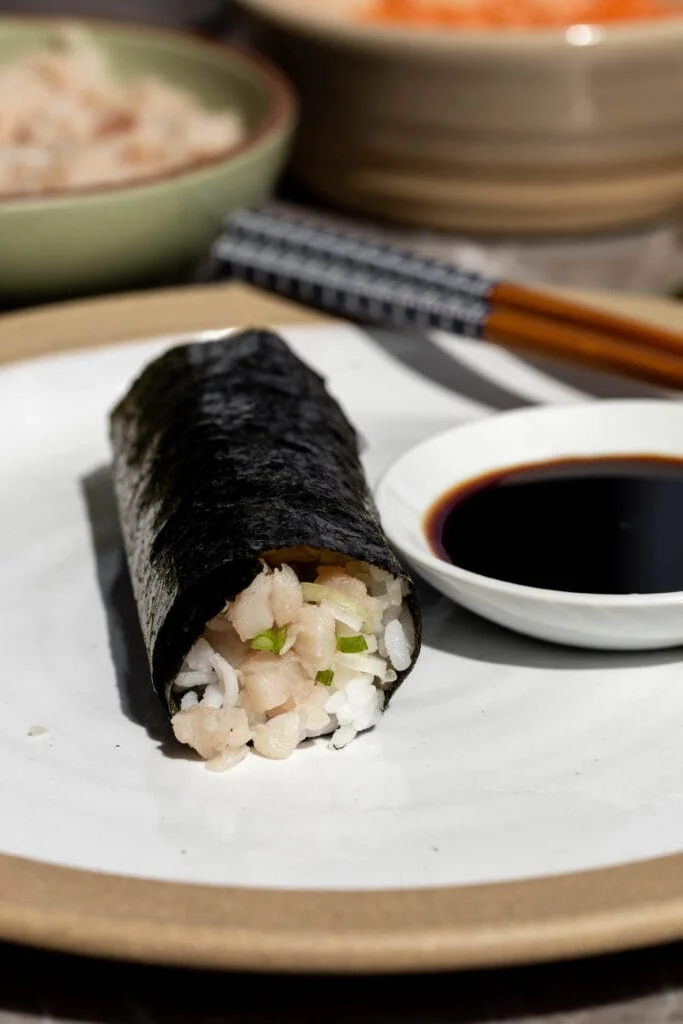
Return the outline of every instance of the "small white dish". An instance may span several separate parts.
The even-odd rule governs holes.
[[[411,448],[389,468],[377,488],[377,502],[388,537],[417,572],[446,596],[478,614],[518,632],[566,645],[615,650],[639,650],[671,647],[683,644],[683,592],[637,595],[608,595],[555,591],[514,584],[467,571],[438,557],[431,549],[424,527],[426,514],[445,492],[480,476],[524,464],[571,457],[622,455],[653,455],[683,457],[683,405],[663,400],[609,400],[579,405],[538,407],[494,416],[449,430]]]

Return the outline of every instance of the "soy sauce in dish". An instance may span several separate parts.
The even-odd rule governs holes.
[[[683,459],[644,455],[569,459],[517,466],[472,480],[442,495],[427,514],[425,527],[430,546],[437,556],[469,571],[498,580],[557,591],[604,594],[650,594],[683,591]]]

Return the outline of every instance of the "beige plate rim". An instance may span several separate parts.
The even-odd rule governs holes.
[[[683,937],[683,853],[608,869],[508,883],[393,891],[342,892],[247,889],[157,882],[71,869],[0,854],[0,938],[47,948],[145,962],[211,968],[335,972],[389,972],[498,966],[581,956],[642,946]],[[0,317],[0,363],[77,348],[86,348],[132,338],[203,330],[228,325],[324,323],[323,317],[242,286],[224,285],[152,292],[52,306]],[[659,299],[592,295],[592,301],[683,329],[683,306]]]

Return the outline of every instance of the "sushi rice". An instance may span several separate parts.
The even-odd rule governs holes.
[[[223,771],[236,765],[252,750],[268,758],[285,759],[306,738],[330,735],[330,746],[338,750],[378,723],[384,709],[385,692],[410,665],[415,644],[413,620],[404,600],[409,584],[370,564],[348,561],[340,564],[270,563],[263,559],[261,573],[209,623],[185,659],[171,687],[173,732],[179,741],[194,748],[212,771]]]

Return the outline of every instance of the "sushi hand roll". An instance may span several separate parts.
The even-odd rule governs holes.
[[[176,738],[195,749],[211,769],[224,770],[238,763],[251,749],[269,758],[285,759],[306,738],[329,734],[332,748],[343,748],[359,733],[377,724],[391,695],[414,665],[420,646],[420,616],[412,582],[388,546],[361,467],[356,433],[321,379],[272,331],[251,330],[204,343],[185,344],[170,350],[148,366],[113,411],[110,420],[114,483],[127,558],[155,689],[168,710]]]

